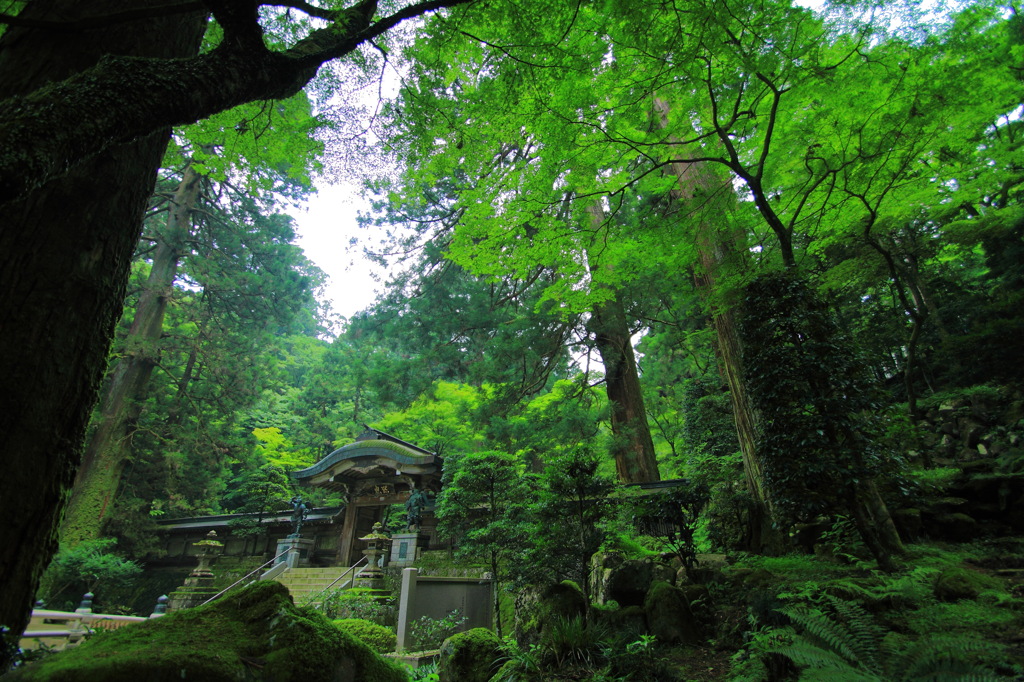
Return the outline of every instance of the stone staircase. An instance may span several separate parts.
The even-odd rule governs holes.
[[[343,573],[350,572],[350,568],[345,567],[313,568],[297,567],[287,569],[274,579],[288,587],[296,605],[305,605],[308,600],[317,596],[330,586]],[[351,573],[339,581],[332,589],[351,586]]]

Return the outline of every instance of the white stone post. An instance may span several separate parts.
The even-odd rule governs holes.
[[[396,652],[401,653],[405,650],[411,609],[415,596],[418,568],[405,568],[402,572],[402,578],[397,621],[397,633]]]

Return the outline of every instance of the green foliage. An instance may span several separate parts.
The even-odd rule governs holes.
[[[440,682],[440,677],[437,673],[437,662],[430,662],[429,664],[418,666],[413,672],[413,677],[411,678],[413,682]]]
[[[630,527],[626,530],[615,530],[606,537],[602,551],[610,551],[619,552],[629,559],[641,559],[647,557],[659,556],[663,552],[664,544],[662,539],[657,537],[641,535],[636,535]]]
[[[365,620],[384,627],[389,627],[393,626],[396,614],[394,597],[383,596],[376,591],[364,588],[337,589],[326,595],[318,606],[312,607],[319,611],[332,620],[345,620],[352,619]]]
[[[710,492],[707,486],[700,482],[687,482],[686,484],[652,494],[636,495],[628,500],[636,527],[649,535],[655,535],[663,539],[666,545],[680,560],[687,569],[692,570],[696,561],[695,535],[699,518],[709,502]]]
[[[559,616],[546,625],[541,635],[541,647],[552,660],[555,668],[593,667],[601,652],[602,646],[609,633],[605,626],[600,622],[588,623],[582,616],[564,617]]]
[[[131,554],[141,555],[150,548],[153,534],[151,517],[167,514],[179,516],[220,511],[221,494],[229,478],[236,477],[235,486],[245,484],[240,479],[269,463],[242,423],[245,410],[279,388],[288,374],[281,359],[293,334],[313,335],[319,331],[316,295],[323,277],[294,243],[296,236],[292,220],[279,212],[286,195],[298,196],[300,187],[285,187],[291,180],[255,196],[240,190],[236,184],[195,175],[196,166],[186,164],[185,171],[172,167],[162,172],[135,259],[125,310],[112,351],[114,359],[108,378],[110,391],[121,386],[114,381],[121,371],[138,372],[129,393],[112,393],[103,399],[112,406],[123,400],[133,408],[117,418],[131,422],[131,437],[114,437],[115,444],[98,441],[90,448],[133,463],[125,472],[109,532],[121,538]],[[165,207],[170,198],[183,201],[176,193],[197,184],[195,204],[184,207],[186,221],[170,221]],[[74,514],[75,504],[67,522],[72,530],[101,516],[95,508]],[[93,425],[97,434],[107,433],[100,426],[116,423],[103,404]],[[250,170],[280,180],[285,169],[256,164]],[[82,490],[96,489],[83,477]],[[213,148],[205,150],[212,164]]]
[[[244,469],[229,482],[223,500],[225,510],[238,513],[257,513],[257,524],[267,512],[288,508],[292,492],[289,480],[284,470],[272,464],[266,464],[256,469]]]
[[[918,608],[933,601],[933,593],[935,582],[939,572],[935,568],[925,567],[916,567],[905,573],[893,575],[877,571],[873,572],[870,577],[842,578],[828,582],[826,588],[829,594],[846,599],[854,600],[871,608],[904,609],[908,610]]]
[[[526,561],[515,567],[517,580],[534,584],[555,582],[567,579],[575,580],[581,587],[584,595],[589,597],[589,559],[602,545],[606,532],[605,523],[612,511],[607,498],[613,485],[609,478],[598,473],[600,461],[591,451],[578,447],[568,453],[549,460],[541,477],[535,529],[532,536],[533,545]]]
[[[316,462],[318,458],[312,453],[304,449],[299,449],[285,436],[279,427],[267,427],[253,429],[253,436],[257,439],[256,454],[266,460],[271,465],[285,471],[290,471],[305,468]]]
[[[533,497],[532,477],[525,474],[524,468],[517,457],[503,452],[485,451],[454,455],[446,460],[442,482],[443,486],[437,502],[438,530],[457,543],[457,556],[483,559],[496,582],[496,589],[501,589],[507,581],[506,564],[520,561],[529,537],[531,515],[530,504]],[[496,593],[494,605],[499,637],[502,631],[500,602]]]
[[[382,654],[394,652],[396,647],[397,637],[391,629],[368,620],[353,618],[332,620],[333,624],[337,627],[357,638],[377,653]]]
[[[412,650],[427,651],[440,648],[442,642],[460,630],[467,618],[461,615],[458,609],[454,609],[441,619],[435,619],[428,616],[424,616],[408,625],[408,634],[410,642],[408,648]]]
[[[508,640],[503,644],[504,662],[493,682],[524,682],[543,679],[580,679],[657,682],[677,679],[670,665],[657,648],[654,637],[614,631],[601,622],[587,622],[579,616],[561,616],[554,619],[545,629],[540,643],[523,647],[514,640]]]
[[[432,661],[429,663],[420,665],[412,671],[411,682],[439,682],[438,665],[436,661]]]
[[[54,557],[42,576],[38,596],[52,608],[69,607],[75,609],[86,591],[97,594],[104,602],[112,607],[116,604],[117,595],[122,594],[142,572],[142,566],[113,552],[118,542],[112,538],[102,538],[80,543],[72,547],[62,547]]]
[[[866,411],[875,406],[864,369],[849,340],[842,335],[833,317],[806,281],[790,273],[776,273],[759,277],[748,288],[741,334],[746,338],[744,368],[752,401],[761,415],[757,448],[763,464],[765,481],[781,520],[786,523],[855,509],[856,484],[879,473],[881,457],[874,444],[875,433]]]
[[[986,665],[998,651],[995,646],[965,637],[950,637],[936,636],[901,646],[876,623],[868,612],[853,602],[830,599],[827,611],[805,606],[786,607],[781,610],[799,630],[791,630],[784,637],[789,641],[772,647],[768,651],[784,656],[803,668],[800,680],[853,680],[897,682],[932,679],[981,680],[1002,679]]]

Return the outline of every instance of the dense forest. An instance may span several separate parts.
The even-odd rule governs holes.
[[[113,329],[88,332],[112,340],[87,427],[73,441],[84,443],[59,530],[59,552],[41,592],[66,588],[62,569],[86,551],[142,561],[154,551],[157,519],[284,508],[297,491],[287,476],[349,442],[368,424],[444,456],[446,485],[437,513],[463,559],[484,563],[506,589],[574,578],[588,597],[588,561],[599,550],[676,553],[690,569],[697,552],[775,557],[825,542],[835,557],[893,575],[914,567],[912,542],[1019,536],[1024,427],[1024,160],[1024,24],[1014,4],[983,1],[950,5],[844,0],[809,8],[780,0],[671,3],[492,1],[327,9],[294,2],[262,10],[259,39],[274,53],[315,55],[300,76],[266,76],[274,87],[241,84],[236,94],[152,121],[151,129],[176,125],[148,196],[133,254],[124,260],[123,312]],[[323,275],[296,246],[293,215],[330,164],[357,168],[366,203],[359,220],[387,238],[362,249],[390,272],[376,303],[337,324],[322,296]],[[228,2],[217,3],[199,55],[251,48],[253,38]],[[0,69],[15,68],[19,33],[39,29],[7,3]],[[356,32],[345,53],[316,41],[324,23],[367,26],[377,13],[398,18]],[[685,478],[686,484],[653,507],[617,485]],[[384,69],[399,74],[398,96],[370,103],[361,129],[357,111]],[[671,518],[680,533],[654,538],[640,521]],[[343,502],[320,491],[302,490],[311,505]],[[451,7],[382,35],[401,20],[446,5]],[[8,183],[4,198],[47,185]],[[5,97],[33,91],[3,83]],[[800,624],[801,606],[779,607]],[[39,550],[33,582],[49,553]]]

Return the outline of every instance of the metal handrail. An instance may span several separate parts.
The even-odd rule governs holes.
[[[368,560],[368,556],[364,556],[350,567],[343,571],[341,575],[333,581],[326,587],[317,594],[307,598],[303,603],[303,606],[308,606],[314,602],[323,595],[328,592],[347,575],[352,573],[352,581],[355,577],[354,571],[364,562]]]
[[[261,565],[216,594],[200,604],[200,607],[211,602],[233,589],[247,579],[267,566],[274,563],[279,559],[295,549],[290,547],[279,554]]]

